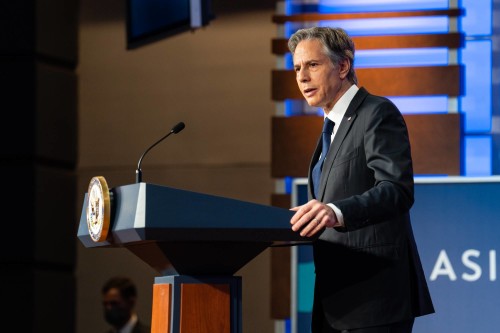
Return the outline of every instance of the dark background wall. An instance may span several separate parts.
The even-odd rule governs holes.
[[[1,294],[5,301],[6,312],[3,317],[17,326],[16,330],[23,332],[49,331],[54,328],[60,332],[73,332],[75,325],[76,283],[74,272],[76,265],[75,227],[77,151],[77,76],[75,72],[78,61],[77,37],[78,7],[76,1],[50,0],[42,2],[28,1],[5,2],[0,5],[0,81],[2,120],[1,142],[3,147],[1,154],[5,188],[4,195],[3,234],[7,235],[1,243],[1,272],[0,276]]]
[[[67,0],[17,1],[0,5],[0,75],[3,118],[2,143],[2,168],[5,176],[4,233],[1,260],[1,292],[9,306],[7,316],[17,323],[22,323],[21,332],[98,332],[106,329],[101,310],[100,289],[103,282],[114,274],[127,274],[139,285],[139,312],[145,321],[150,321],[152,283],[158,273],[124,249],[86,249],[76,239],[76,229],[82,210],[83,197],[92,176],[103,175],[111,187],[134,182],[137,161],[146,148],[166,133],[176,122],[185,121],[186,130],[149,152],[142,164],[143,181],[266,204],[275,184],[270,176],[270,120],[275,108],[270,96],[270,72],[275,62],[269,44],[277,28],[270,22],[275,6],[274,1],[256,1],[250,2],[214,1],[215,20],[206,28],[172,37],[132,51],[125,49],[125,1]],[[243,319],[245,332],[273,332],[269,308],[270,259],[266,250],[237,274],[243,276]]]
[[[70,0],[20,1],[3,2],[0,6],[0,99],[2,104],[1,169],[4,176],[3,233],[0,258],[0,293],[6,298],[7,310],[5,314],[10,321],[23,324],[16,330],[22,332],[100,332],[106,328],[101,312],[100,288],[105,279],[116,274],[127,274],[139,285],[139,315],[148,322],[151,314],[151,289],[156,272],[124,249],[86,249],[76,239],[76,229],[82,210],[83,196],[91,176],[104,175],[112,187],[133,182],[138,159],[147,147],[161,137],[178,121],[186,122],[186,129],[149,153],[143,163],[144,181],[254,202],[268,204],[275,185],[270,175],[270,118],[276,112],[270,93],[270,72],[275,66],[275,57],[271,54],[270,41],[276,35],[276,26],[270,21],[275,9],[274,0],[244,1],[214,0],[215,20],[206,28],[172,37],[132,51],[125,49],[125,1]],[[243,276],[243,331],[248,332],[273,332],[273,322],[270,317],[270,255],[266,250],[237,274]],[[498,151],[498,48],[498,1],[494,0],[493,99],[494,173],[498,175],[500,155]]]

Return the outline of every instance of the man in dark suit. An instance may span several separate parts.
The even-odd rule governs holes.
[[[113,327],[108,333],[150,333],[151,331],[149,326],[140,321],[135,311],[135,307],[137,298],[137,290],[135,285],[129,278],[117,276],[110,279],[104,284],[101,291],[104,310],[104,316],[106,321]]]
[[[296,212],[291,220],[292,228],[303,236],[314,237],[313,248],[316,278],[315,283],[312,326],[312,333],[354,332],[359,333],[411,333],[415,317],[433,313],[434,309],[420,261],[410,222],[409,211],[414,202],[413,175],[410,145],[405,121],[396,106],[386,98],[370,94],[366,89],[358,87],[354,67],[354,44],[345,31],[339,28],[310,28],[299,30],[289,38],[288,45],[292,55],[298,86],[309,105],[322,108],[324,112],[325,126],[311,161],[309,176],[309,203],[293,208]]]

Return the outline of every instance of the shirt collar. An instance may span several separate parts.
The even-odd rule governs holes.
[[[334,122],[336,127],[339,125],[349,105],[360,88],[357,85],[353,84],[341,97],[333,107],[328,114],[328,117],[325,112],[324,117],[327,117]]]
[[[122,329],[117,332],[119,333],[131,333],[136,324],[138,320],[138,318],[136,314],[134,312],[131,316],[131,317],[129,320]]]

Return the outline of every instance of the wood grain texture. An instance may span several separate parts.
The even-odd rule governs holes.
[[[180,320],[180,333],[205,333],[209,332],[226,333],[230,333],[230,286],[227,284],[181,284],[181,291]]]
[[[411,96],[434,95],[460,96],[463,93],[462,78],[464,71],[463,66],[459,65],[452,65],[448,66],[427,66],[405,67],[377,68],[361,68],[356,70],[359,85],[365,87],[370,93],[383,96]],[[303,97],[297,85],[294,70],[272,70],[272,99],[276,101],[282,101],[286,99],[302,99]]]
[[[166,333],[170,332],[170,325],[171,321],[170,316],[171,312],[172,284],[153,284],[153,303],[152,312],[151,333]]]
[[[367,36],[352,36],[352,39],[355,45],[356,50],[385,49],[408,48],[446,47],[452,49],[457,49],[464,46],[464,35],[461,33],[446,33],[441,34],[424,34],[402,35]],[[289,52],[287,44],[288,40],[284,38],[274,38],[271,43],[271,50],[273,54],[282,55]]]

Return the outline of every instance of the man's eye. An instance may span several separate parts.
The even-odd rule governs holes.
[[[300,70],[300,68],[298,67],[296,67],[294,68],[295,72],[299,72]]]
[[[319,64],[315,63],[311,63],[310,66],[310,67],[314,67],[313,68],[317,66]]]

